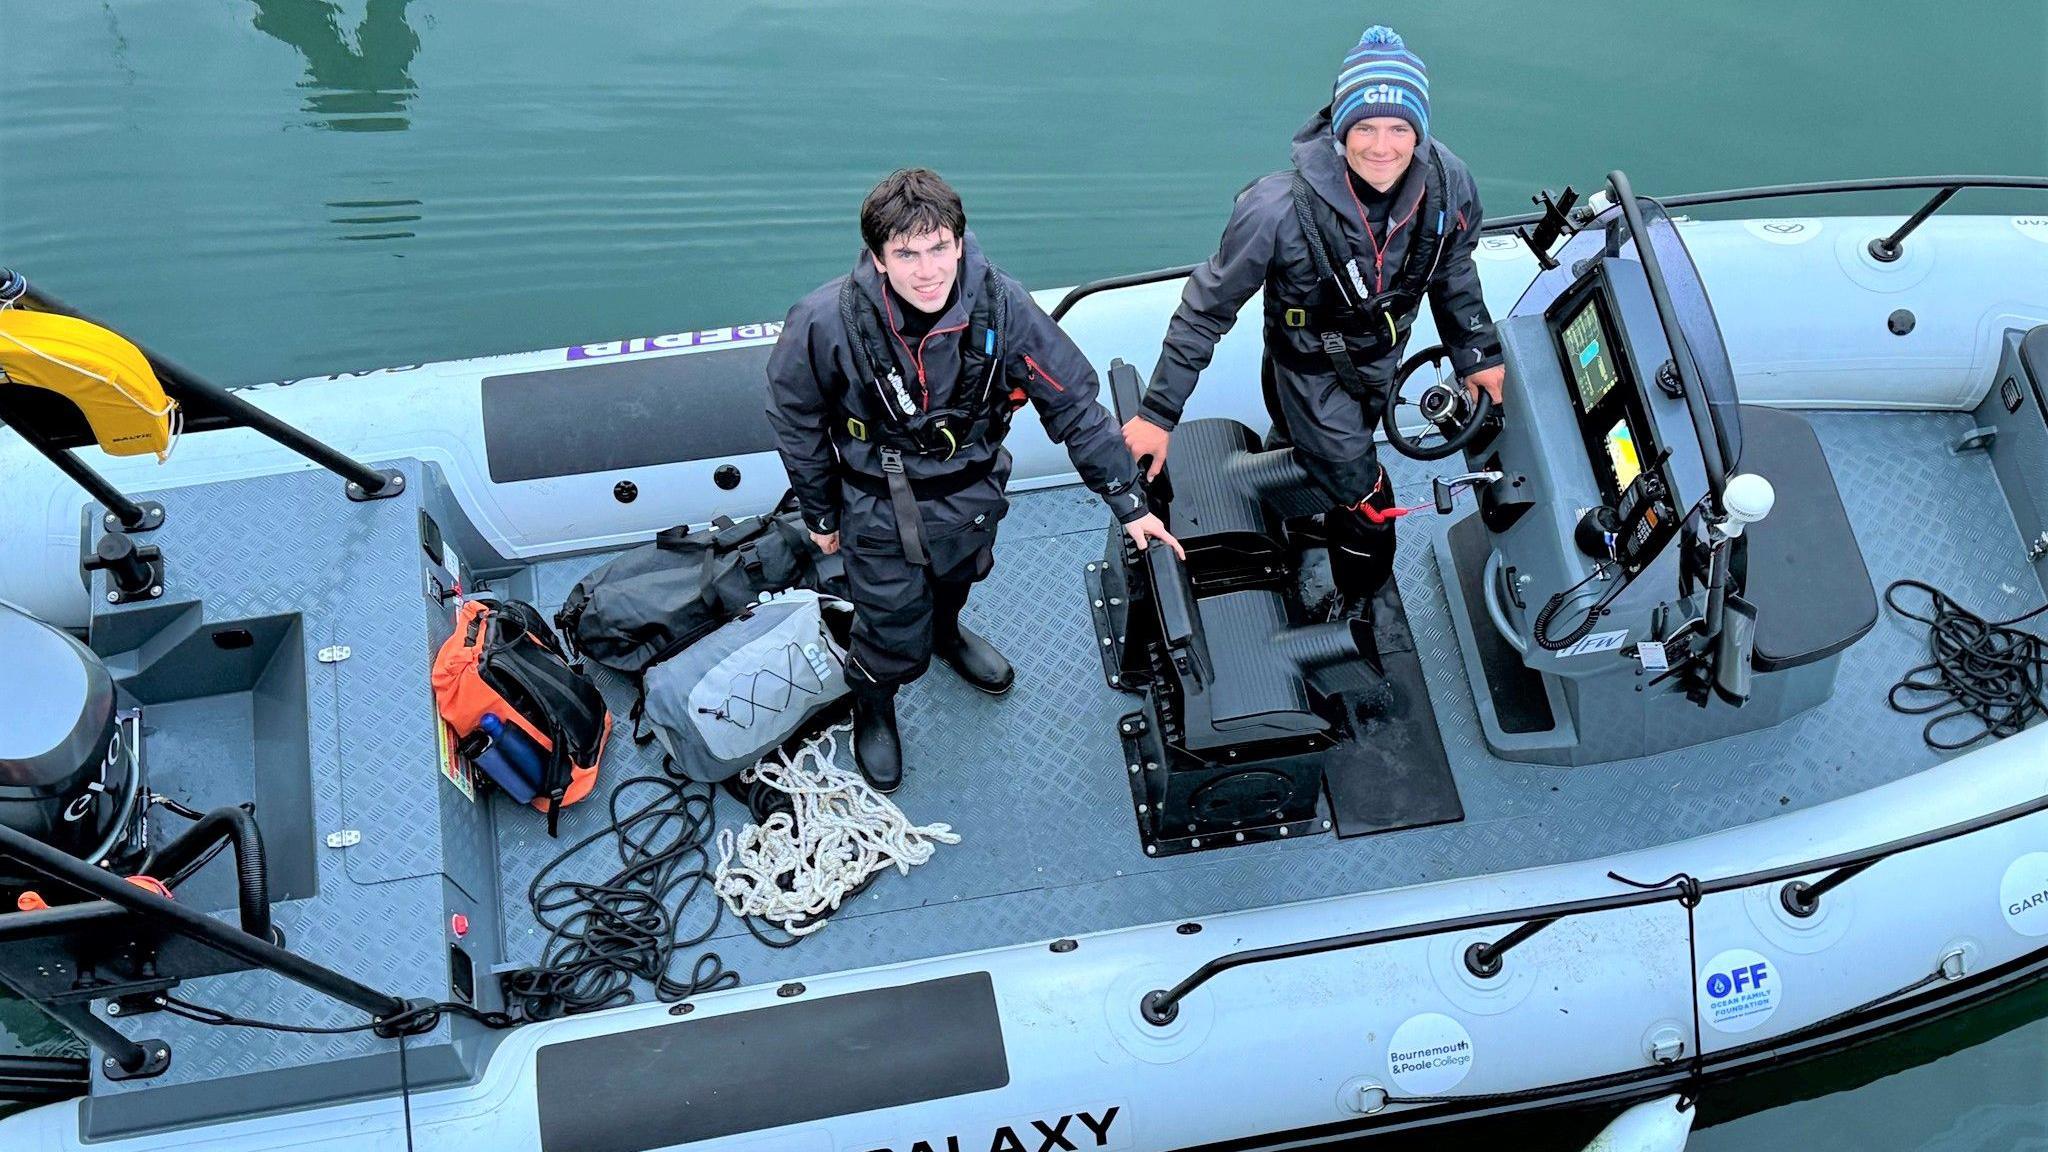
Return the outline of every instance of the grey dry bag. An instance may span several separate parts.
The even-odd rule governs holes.
[[[818,713],[847,694],[844,646],[834,633],[845,634],[853,610],[849,602],[808,590],[790,590],[770,597],[643,672],[640,714],[682,775],[711,784],[729,778],[779,747]]]

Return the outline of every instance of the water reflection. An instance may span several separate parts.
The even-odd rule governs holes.
[[[421,201],[414,199],[366,199],[362,200],[335,200],[325,202],[328,208],[346,213],[330,216],[330,223],[372,230],[346,232],[338,238],[350,241],[410,239],[416,235],[409,226],[421,220]]]
[[[252,24],[259,30],[297,49],[307,61],[307,77],[299,86],[310,90],[303,110],[318,114],[314,126],[350,132],[403,131],[410,125],[406,112],[417,87],[407,72],[421,42],[404,17],[410,0],[369,0],[363,18],[355,27],[353,47],[343,35],[339,6],[329,0],[254,0],[257,11]]]

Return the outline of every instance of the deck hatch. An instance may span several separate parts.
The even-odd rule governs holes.
[[[536,1087],[543,1152],[635,1152],[1005,1087],[1010,1078],[991,976],[978,972],[912,984],[857,992],[543,1046],[537,1053]]]

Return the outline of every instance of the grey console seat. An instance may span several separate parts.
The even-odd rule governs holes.
[[[1764,476],[1776,490],[1776,503],[1770,515],[1748,529],[1746,598],[1757,608],[1754,666],[1768,673],[1807,664],[1838,654],[1870,631],[1877,618],[1877,599],[1866,564],[1821,445],[1808,421],[1796,413],[1745,404],[1740,411],[1743,440],[1740,470]]]

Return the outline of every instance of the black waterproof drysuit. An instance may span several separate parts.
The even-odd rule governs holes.
[[[1498,341],[1472,258],[1482,219],[1476,186],[1464,163],[1431,138],[1419,143],[1409,168],[1395,188],[1384,226],[1369,229],[1325,107],[1296,132],[1292,149],[1294,168],[1265,176],[1240,194],[1215,255],[1191,274],[1170,324],[1142,406],[1141,417],[1169,431],[1177,423],[1199,376],[1250,295],[1264,288],[1264,392],[1278,442],[1292,442],[1309,474],[1328,491],[1337,510],[1330,518],[1333,572],[1342,592],[1369,597],[1391,572],[1394,526],[1372,524],[1354,510],[1363,500],[1387,508],[1394,499],[1374,453],[1374,433],[1402,357],[1414,311],[1396,317],[1398,337],[1350,342],[1354,362],[1368,390],[1363,400],[1346,391],[1319,339],[1318,324],[1303,315],[1317,303],[1318,271],[1292,197],[1297,172],[1328,209],[1316,215],[1342,228],[1342,250],[1355,258],[1368,293],[1392,289],[1416,241],[1441,212],[1443,246],[1427,282],[1427,295],[1456,372],[1463,377],[1501,362]],[[1441,186],[1443,203],[1425,192]]]
[[[817,534],[839,533],[856,614],[850,658],[855,679],[887,690],[923,674],[935,639],[954,627],[972,585],[990,573],[997,523],[1006,512],[1011,459],[996,435],[964,439],[950,453],[902,451],[903,474],[913,489],[926,564],[913,563],[904,546],[885,477],[884,452],[891,437],[885,409],[842,309],[843,276],[814,291],[792,308],[768,365],[768,416],[807,525]],[[963,380],[961,341],[985,335],[969,322],[990,286],[1000,286],[1000,343],[994,393],[1004,409],[1031,402],[1053,440],[1065,446],[1083,482],[1126,524],[1147,514],[1136,468],[1109,412],[1097,402],[1098,378],[1084,355],[1015,280],[988,264],[971,232],[964,238],[962,264],[953,300],[922,337],[904,338],[902,309],[864,249],[856,259],[850,282],[879,324],[883,375],[893,367],[916,402],[933,412],[963,405],[988,386],[985,378]]]

